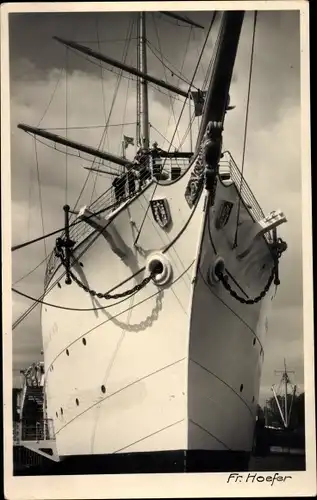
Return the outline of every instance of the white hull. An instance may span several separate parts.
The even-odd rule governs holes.
[[[149,254],[159,251],[175,240],[165,254],[171,263],[173,271],[173,285],[160,290],[151,282],[132,297],[117,301],[93,299],[74,283],[68,287],[61,279],[61,288],[55,285],[45,298],[47,302],[73,308],[91,308],[105,305],[108,309],[82,312],[42,307],[42,328],[45,359],[48,417],[53,418],[59,456],[174,450],[231,450],[251,452],[261,371],[267,311],[273,292],[272,288],[262,301],[254,305],[244,305],[233,299],[220,283],[209,285],[206,278],[215,256],[209,237],[208,224],[217,252],[224,258],[226,267],[250,298],[258,295],[267,283],[273,262],[265,238],[256,239],[251,251],[241,262],[235,257],[241,248],[232,250],[235,229],[238,194],[234,185],[226,187],[219,183],[214,208],[205,220],[203,194],[195,211],[189,208],[184,196],[188,178],[188,174],[170,186],[158,186],[154,195],[169,200],[172,224],[169,231],[160,228],[148,211],[138,242],[138,252],[133,245],[154,189],[153,185],[115,217],[109,228],[109,237],[99,236],[80,258],[83,267],[77,266],[73,269],[82,281],[98,292],[107,292],[145,266]],[[234,204],[228,224],[218,231],[213,227],[221,200],[231,200]],[[242,204],[240,215],[244,242],[254,225],[251,217]],[[129,289],[149,273],[145,270],[118,288],[115,293]],[[63,272],[59,269],[53,279],[52,284]]]

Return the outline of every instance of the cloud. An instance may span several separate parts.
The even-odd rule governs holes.
[[[303,383],[302,324],[301,214],[299,60],[298,13],[268,13],[260,12],[258,21],[249,115],[244,173],[251,188],[266,212],[280,207],[285,213],[289,222],[280,230],[289,247],[281,261],[281,284],[275,301],[271,318],[262,379],[263,390],[273,382],[275,369],[281,367],[284,355],[296,369],[299,382]],[[61,49],[50,43],[48,52],[56,55],[48,61],[28,53],[15,41],[15,54],[24,55],[14,60],[11,80],[12,224],[13,243],[16,244],[42,234],[42,220],[37,180],[40,175],[44,228],[46,233],[64,225],[62,208],[66,199],[66,161],[64,155],[37,143],[38,170],[33,139],[16,128],[18,121],[37,126],[42,117],[41,127],[65,127],[66,89],[67,82],[67,127],[101,125],[105,123],[117,87],[117,75],[103,71],[103,86],[98,66],[88,71],[89,65],[70,55],[70,70],[67,77],[62,69]],[[237,108],[227,114],[224,135],[224,144],[232,153],[238,165],[241,165],[253,17],[248,14],[241,38],[231,91],[231,101]],[[175,131],[175,123],[182,108],[182,101],[173,99],[174,115],[171,110],[170,98],[150,88],[150,116],[152,140],[166,148]],[[15,369],[22,367],[40,357],[41,345],[39,321],[39,307],[13,333]],[[122,134],[135,136],[135,123],[124,127],[114,126],[109,128],[108,137],[102,140],[103,128],[68,130],[68,138],[120,154]],[[135,122],[135,81],[122,79],[112,111],[111,123]],[[13,253],[13,283],[45,258],[44,246],[41,242]],[[82,167],[92,165],[84,159],[67,157],[67,201],[73,207],[88,174]],[[188,33],[183,31],[179,41],[171,38],[176,29],[168,25],[167,31],[160,31],[161,47],[171,63],[179,68],[183,61]],[[15,286],[31,296],[39,296],[43,290],[44,265]],[[183,72],[190,78],[205,35],[200,34],[189,44]],[[17,318],[32,302],[13,294],[13,319]],[[188,109],[186,109],[173,142],[176,147],[185,135],[188,122]],[[95,175],[90,175],[80,205],[89,203],[95,183]],[[153,60],[148,69],[159,78],[164,78],[164,69]],[[94,196],[102,193],[110,183],[99,175]],[[207,51],[197,81],[201,83],[209,63],[211,51]],[[185,87],[176,77],[167,72],[170,82]],[[92,28],[82,31],[80,38],[90,37]],[[54,241],[52,237],[47,243],[47,249],[51,251]],[[43,114],[55,90],[54,97],[43,119]],[[182,148],[189,150],[188,134]],[[213,47],[215,40],[214,34],[208,44]],[[134,148],[128,148],[128,156],[132,156]],[[65,130],[52,131],[64,136]],[[51,23],[50,30],[56,29],[56,23]],[[156,39],[153,30],[151,34],[153,43]],[[163,140],[157,129],[167,140]]]

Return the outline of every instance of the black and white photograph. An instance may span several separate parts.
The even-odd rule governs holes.
[[[85,498],[173,497],[210,496],[302,496],[316,493],[311,206],[309,102],[308,6],[307,2],[133,2],[6,4],[1,12],[2,180],[3,321],[6,497],[11,498]]]

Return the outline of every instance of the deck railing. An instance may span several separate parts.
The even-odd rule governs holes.
[[[264,218],[264,214],[261,208],[239,169],[232,156],[229,152],[225,152],[223,157],[219,165],[225,167],[230,171],[231,178],[239,191],[244,202],[250,210],[255,220],[260,220]],[[92,212],[97,213],[103,210],[103,217],[118,207],[118,203],[117,198],[119,193],[120,203],[126,201],[130,195],[127,181],[120,189],[120,185],[116,193],[113,187],[110,188],[93,202],[89,208]],[[78,244],[85,238],[95,230],[90,225],[82,222],[70,227],[70,238]],[[178,167],[181,175],[188,167],[188,160],[184,159],[171,159],[164,159],[164,171],[170,176],[173,168]],[[51,277],[57,266],[60,261],[52,251],[47,265],[44,282],[44,288],[46,288]],[[76,214],[70,218],[70,224],[76,222]],[[270,234],[266,237],[271,240]]]
[[[129,192],[128,180],[115,193],[115,189],[111,187],[93,202],[89,207],[90,210],[95,213],[102,212],[103,217],[104,217],[115,209],[122,203],[134,195]],[[94,230],[91,226],[83,222],[80,222],[70,227],[70,238],[78,244],[91,234]],[[164,160],[164,166],[163,171],[170,177],[171,177],[173,169],[178,168],[180,175],[187,170],[189,164],[188,159],[183,159],[169,158]],[[46,269],[44,281],[44,288],[46,288],[51,276],[55,270],[60,260],[53,251],[49,258]],[[141,173],[139,180],[136,180],[136,191],[141,190],[151,178],[143,177]],[[70,225],[76,221],[76,215],[73,215],[70,219]],[[117,198],[119,194],[120,202],[118,203]],[[60,235],[63,237],[64,233]]]

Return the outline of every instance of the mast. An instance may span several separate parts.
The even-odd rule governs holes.
[[[186,17],[181,16],[177,14],[173,13],[169,11],[159,11],[164,15],[172,18],[190,25],[197,28],[203,29],[205,28],[201,25],[192,21],[192,20]]]
[[[47,139],[58,144],[70,147],[77,150],[88,154],[114,163],[125,167],[133,165],[131,164],[133,163],[126,159],[97,149],[68,139],[58,135],[39,128],[30,126],[25,124],[18,124],[17,127],[25,131],[39,136]]]
[[[200,145],[208,123],[213,122],[223,123],[225,114],[227,109],[229,92],[238,45],[244,16],[244,11],[226,11],[223,14],[219,35],[219,41],[215,56],[214,69],[209,86],[203,110],[203,113],[196,145],[196,153]]]
[[[80,44],[76,42],[70,41],[53,35],[53,39],[64,45],[96,59],[110,65],[134,75],[165,89],[177,94],[186,98],[191,98],[191,94],[189,90],[185,91],[173,85],[145,73],[132,66],[125,64],[110,57],[93,50]]]
[[[290,384],[290,380],[288,374],[289,373],[294,373],[294,371],[287,371],[286,363],[286,359],[284,357],[284,370],[282,371],[275,371],[275,374],[281,373],[282,375],[282,380],[284,383],[284,416],[280,407],[277,396],[275,391],[274,386],[272,386],[272,390],[279,410],[282,420],[284,424],[285,428],[288,428],[290,421],[291,412],[293,401],[295,394],[296,390],[296,386],[294,386],[292,396],[290,412],[288,410],[288,403],[287,399],[288,395],[288,384]]]
[[[142,146],[141,137],[141,98],[140,100],[141,94],[141,85],[140,87],[141,80],[140,76],[137,76],[136,83],[136,113],[137,117],[136,120],[136,134],[135,153],[137,153],[138,148]],[[141,68],[140,59],[140,55],[141,51],[140,46],[141,42],[140,33],[140,13],[137,13],[137,24],[136,22],[137,28],[137,64],[136,68],[139,73]]]
[[[288,379],[286,367],[286,361],[284,357],[284,381],[285,391],[284,395],[285,407],[285,420],[287,424],[288,422],[288,415],[287,398],[287,389]]]
[[[142,147],[149,149],[149,124],[148,101],[148,86],[146,78],[142,78],[141,83],[141,103],[142,125],[141,134],[142,132]],[[146,40],[146,13],[141,11],[140,16],[140,62],[141,66],[140,69],[143,74],[147,75],[147,63]]]

